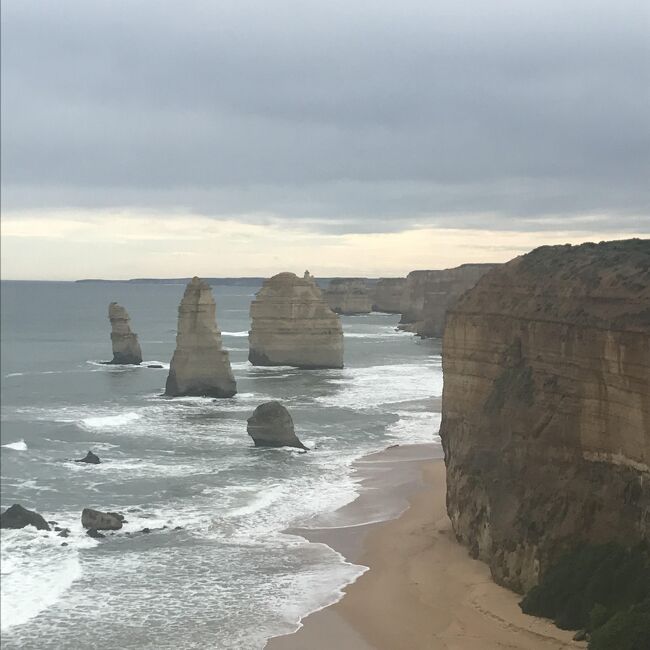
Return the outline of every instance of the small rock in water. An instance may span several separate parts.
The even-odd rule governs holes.
[[[68,529],[61,529],[57,536],[66,538],[67,537],[69,536],[70,530]]]
[[[59,523],[56,521],[48,521],[47,523],[52,526],[55,526]]]
[[[147,368],[158,369],[162,369],[163,367],[162,365],[158,364],[151,364],[146,366]]]
[[[255,446],[279,447],[288,446],[305,450],[309,449],[298,439],[295,433],[293,421],[288,410],[277,401],[271,401],[259,405],[247,421],[247,432],[253,438]]]
[[[141,532],[147,534],[151,532],[151,529],[150,529],[146,527],[144,528],[143,528]]]
[[[66,542],[62,542],[60,546],[64,547],[69,545],[68,544],[67,542]]]
[[[33,511],[27,509],[18,504],[14,504],[6,510],[0,514],[0,528],[4,528],[19,529],[29,525],[33,526],[39,530],[51,530],[45,519],[39,514]]]
[[[92,538],[98,539],[102,539],[106,537],[104,535],[93,528],[91,528],[87,530],[87,535]]]
[[[85,507],[82,512],[81,519],[82,526],[87,529],[104,530],[118,530],[122,528],[122,521],[124,517],[118,513],[106,513]]]
[[[184,529],[180,526],[176,526],[174,529],[175,531]]]
[[[98,456],[93,453],[92,451],[88,451],[85,457],[81,459],[76,460],[75,462],[79,462],[93,464],[100,464],[100,460]]]

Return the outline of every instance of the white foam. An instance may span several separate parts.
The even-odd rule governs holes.
[[[249,333],[248,331],[243,331],[233,332],[223,331],[221,332],[222,336],[239,337],[248,337]]]
[[[9,378],[13,377],[22,376],[26,374],[27,373],[19,372],[13,372],[15,373],[10,373],[5,375],[5,378]]]
[[[28,449],[27,445],[24,440],[20,440],[15,442],[2,445],[3,448],[12,449],[12,450],[21,451],[25,451]]]
[[[135,421],[141,418],[140,414],[133,412],[128,412],[117,415],[103,416],[85,418],[80,421],[82,425],[90,429],[107,429],[117,428]]]

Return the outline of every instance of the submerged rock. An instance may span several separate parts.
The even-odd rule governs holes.
[[[34,511],[31,511],[18,504],[14,504],[0,514],[0,528],[19,529],[29,525],[33,526],[39,530],[45,530],[49,531],[50,527],[45,519],[39,514]]]
[[[103,530],[118,530],[122,528],[124,517],[116,513],[107,512],[107,513],[88,508],[84,508],[81,517],[81,522],[83,527],[88,529]]]
[[[85,457],[81,459],[74,461],[76,462],[94,464],[100,464],[100,460],[98,456],[93,453],[92,451],[88,451]]]
[[[258,406],[247,421],[247,432],[253,439],[256,446],[278,447],[287,446],[299,448],[304,450],[308,449],[298,438],[295,434],[293,421],[288,410],[277,401],[271,401]]]
[[[110,364],[115,364],[138,365],[142,362],[142,354],[137,335],[131,331],[130,324],[130,318],[125,308],[114,302],[110,302],[109,307],[108,316],[112,327],[111,336],[113,354],[113,358]]]
[[[100,533],[94,528],[89,528],[86,533],[89,537],[97,539],[104,539],[105,535],[101,533]]]
[[[207,282],[194,277],[187,286],[178,310],[177,346],[171,361],[165,392],[169,396],[209,396],[219,398],[233,397],[237,391],[227,351],[223,350],[221,334],[216,323],[216,306],[212,291]]]
[[[264,366],[285,365],[308,369],[343,367],[343,333],[339,318],[328,306],[313,278],[306,272],[304,278],[298,278],[294,273],[283,272],[265,281],[250,308],[252,322],[249,337],[249,360],[253,365]]]
[[[372,303],[366,281],[361,278],[334,278],[330,282],[327,288],[324,292],[324,296],[329,306],[335,313],[349,315],[368,313],[372,310]]]

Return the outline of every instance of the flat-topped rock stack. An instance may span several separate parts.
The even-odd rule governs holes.
[[[521,592],[530,589],[562,555],[583,543],[598,544],[613,542],[629,548],[650,538],[650,240],[630,240],[568,246],[544,246],[490,271],[448,313],[442,353],[444,380],[441,435],[447,468],[447,508],[457,538],[469,547],[472,554],[488,563],[496,581]]]
[[[339,317],[329,308],[313,278],[307,272],[302,279],[289,272],[284,272],[267,279],[251,304],[250,313],[252,322],[249,334],[249,360],[253,365],[266,366],[284,365],[310,369],[343,367],[343,334]]]
[[[108,364],[139,365],[142,361],[142,355],[141,348],[139,344],[137,334],[131,331],[129,315],[125,308],[120,305],[116,302],[109,303],[108,315],[111,325],[111,336],[113,359]]]
[[[369,290],[366,281],[361,278],[334,278],[330,282],[327,288],[323,293],[328,305],[335,313],[350,315],[368,313],[372,310],[372,303]]]
[[[476,284],[480,277],[493,268],[495,264],[466,264],[450,269],[413,271],[407,275],[402,304],[402,315],[398,328],[426,337],[442,336],[447,310],[451,308],[462,294]]]
[[[402,306],[406,285],[406,278],[380,278],[377,282],[372,293],[372,311],[387,313],[402,313]]]
[[[170,369],[166,384],[165,394],[171,396],[208,396],[220,398],[232,397],[236,392],[236,384],[230,364],[228,352],[223,349],[221,334],[216,322],[216,306],[212,291],[208,283],[195,276],[187,285],[178,310],[177,346],[170,364]]]

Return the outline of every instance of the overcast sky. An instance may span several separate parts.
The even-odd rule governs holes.
[[[134,275],[263,275],[310,262],[317,273],[392,274],[471,261],[506,259],[539,243],[650,234],[650,4],[645,0],[529,0],[275,1],[4,0],[2,4],[2,269],[4,278],[130,277]]]

